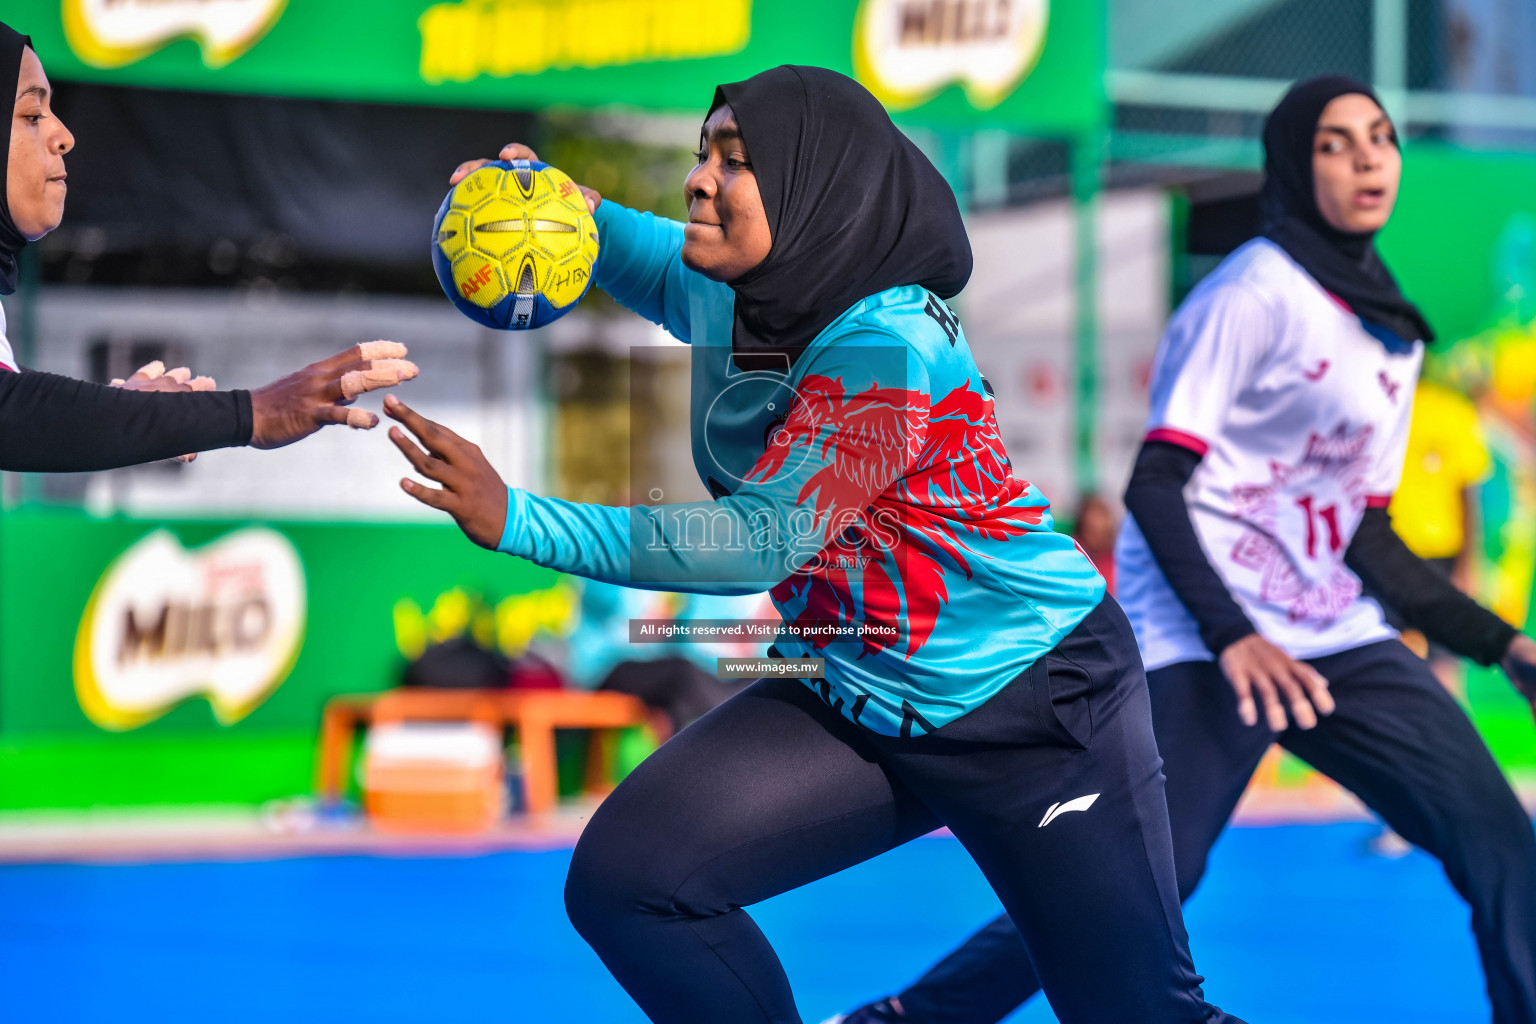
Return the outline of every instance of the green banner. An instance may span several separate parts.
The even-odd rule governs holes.
[[[1474,152],[1431,143],[1416,143],[1404,155],[1402,187],[1392,220],[1379,237],[1382,254],[1407,295],[1419,305],[1444,343],[1468,337],[1507,315],[1512,296],[1531,307],[1536,274],[1529,237],[1536,219],[1536,161],[1526,154]]]
[[[814,64],[853,74],[910,123],[966,130],[988,127],[1065,134],[1100,125],[1105,117],[1103,0],[714,0],[706,5],[684,0],[101,0],[9,0],[5,22],[32,36],[47,71],[55,78],[127,85],[357,100],[529,109],[621,106],[702,114],[716,86],[782,63]]]
[[[475,547],[451,526],[380,524],[103,520],[65,511],[20,511],[0,516],[0,742],[66,735],[97,741],[201,736],[238,738],[289,731],[315,735],[324,701],[340,692],[375,691],[398,683],[405,659],[433,640],[469,632],[516,655],[540,628],[557,634],[575,621],[575,591],[558,573]]]

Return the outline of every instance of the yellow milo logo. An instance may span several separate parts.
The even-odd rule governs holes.
[[[420,73],[425,82],[468,81],[484,74],[499,77],[537,74],[551,69],[604,67],[651,61],[688,59],[737,53],[747,44],[751,26],[751,0],[712,0],[708,4],[689,0],[466,0],[431,5],[417,21],[422,37]]]
[[[900,109],[924,103],[950,83],[960,83],[970,104],[979,109],[993,108],[1015,90],[1033,69],[1045,45],[1050,0],[862,0],[857,13],[853,43],[853,60],[856,77],[887,106]]]
[[[74,654],[75,687],[82,711],[97,725],[114,730],[131,729],[156,719],[190,696],[205,696],[221,724],[233,724],[258,707],[287,678],[301,647],[306,617],[306,586],[298,553],[286,537],[262,526],[238,530],[200,549],[187,551],[170,531],[156,529],[119,556],[103,574],[87,604],[78,629]]]
[[[177,39],[190,38],[199,42],[206,67],[221,68],[246,52],[270,30],[282,14],[288,0],[63,0],[62,21],[68,45],[83,62],[97,67],[114,68],[138,61]]]

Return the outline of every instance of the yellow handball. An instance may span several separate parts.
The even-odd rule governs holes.
[[[599,234],[582,192],[562,171],[534,160],[494,161],[472,172],[451,189],[438,212],[433,229],[432,260],[438,279],[448,297],[467,317],[492,328],[519,330],[541,327],[556,320],[576,305],[588,290],[599,251]]]

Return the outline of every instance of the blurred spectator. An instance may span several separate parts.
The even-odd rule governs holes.
[[[470,636],[459,636],[427,647],[421,655],[407,663],[403,671],[402,685],[409,687],[426,687],[442,689],[499,689],[507,686],[510,667],[509,660],[498,652],[483,647]]]
[[[747,683],[716,678],[716,658],[731,656],[762,656],[766,644],[722,644],[679,641],[635,643],[630,640],[630,621],[638,619],[664,621],[707,619],[733,620],[778,618],[763,594],[741,598],[642,591],[590,580],[583,582],[579,622],[568,643],[567,669],[575,686],[633,694],[666,716],[674,733],[741,690]]]
[[[1097,494],[1087,494],[1080,499],[1072,535],[1080,547],[1092,561],[1107,583],[1109,592],[1113,594],[1115,590],[1115,576],[1114,545],[1119,526],[1117,514],[1108,502]]]
[[[482,595],[456,587],[438,597],[429,616],[423,616],[414,604],[409,604],[419,619],[420,640],[408,654],[402,678],[403,686],[448,689],[555,689],[565,685],[561,673],[547,658],[530,649],[530,637],[521,637],[522,643],[497,643],[497,620],[507,614],[528,611],[515,597],[494,606]],[[407,609],[398,604],[395,611],[397,644]],[[548,624],[528,625],[530,635]]]
[[[1518,625],[1527,622],[1536,570],[1536,386],[1536,325],[1527,318],[1524,277],[1505,267],[1509,283],[1508,307],[1489,329],[1438,352],[1426,360],[1425,375],[1469,396],[1476,408],[1492,466],[1487,480],[1479,489],[1479,521],[1482,525],[1475,566],[1478,596],[1506,621]]]
[[[1488,475],[1492,464],[1475,406],[1465,395],[1427,379],[1417,385],[1402,477],[1389,509],[1395,530],[1412,552],[1442,572],[1464,591],[1471,590],[1469,559],[1477,520],[1476,488]],[[1437,676],[1455,691],[1458,659],[1437,647],[1430,647],[1416,631],[1404,631],[1405,642],[1432,660]],[[1399,629],[1405,628],[1390,608],[1386,609],[1389,620]]]
[[[1414,407],[1401,482],[1390,507],[1394,528],[1414,553],[1441,566],[1463,590],[1468,589],[1469,553],[1476,528],[1476,488],[1487,476],[1491,467],[1490,456],[1474,404],[1465,396],[1449,388],[1426,380],[1420,382],[1415,392]]]
[[[1461,392],[1436,382],[1434,367],[1426,367],[1427,373],[1417,385],[1401,480],[1389,510],[1394,529],[1411,551],[1452,580],[1460,590],[1472,592],[1470,560],[1477,531],[1477,487],[1490,475],[1491,460],[1475,404]],[[1388,622],[1401,631],[1403,642],[1429,662],[1437,678],[1451,692],[1463,696],[1462,660],[1409,627],[1389,604],[1377,596]],[[1368,845],[1373,853],[1394,859],[1410,853],[1411,845],[1385,825]]]

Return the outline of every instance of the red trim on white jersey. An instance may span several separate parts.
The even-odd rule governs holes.
[[[1366,499],[1366,508],[1386,508],[1390,505],[1393,495],[1368,495]]]
[[[1323,289],[1324,293],[1346,312],[1353,316],[1354,312],[1351,306],[1338,296],[1330,291]]]
[[[1198,436],[1181,430],[1165,427],[1160,427],[1149,431],[1144,440],[1150,442],[1163,442],[1173,444],[1193,452],[1203,458],[1209,450],[1209,444]]]

